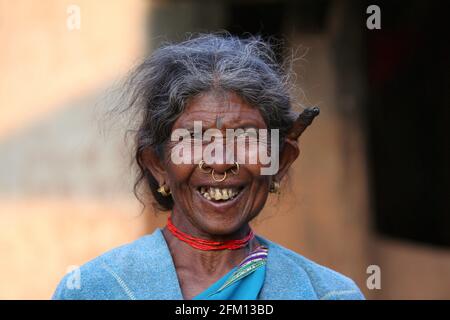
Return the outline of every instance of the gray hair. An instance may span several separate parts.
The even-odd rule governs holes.
[[[158,209],[169,210],[173,207],[173,197],[163,197],[156,190],[159,186],[156,180],[142,162],[142,152],[151,147],[162,160],[165,144],[170,138],[173,124],[183,112],[189,98],[208,91],[227,91],[236,93],[245,101],[259,110],[269,129],[279,129],[280,142],[284,141],[284,137],[294,121],[290,93],[290,75],[285,68],[277,62],[276,56],[269,43],[262,41],[258,36],[244,39],[225,34],[201,34],[179,43],[163,45],[142,62],[132,73],[127,82],[127,86],[130,99],[127,106],[138,113],[138,127],[135,133],[135,161],[139,168],[134,188],[135,194],[139,200],[138,188],[145,180],[153,195]]]

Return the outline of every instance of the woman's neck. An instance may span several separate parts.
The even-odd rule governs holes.
[[[258,242],[256,238],[253,238],[246,247],[236,250],[204,251],[194,248],[177,238],[165,227],[163,233],[169,248],[176,271],[181,291],[184,299],[190,300],[205,290],[229,272],[233,268],[239,264],[247,255],[251,251],[257,248]]]
[[[223,275],[241,262],[248,254],[259,246],[257,239],[255,238],[249,241],[248,245],[242,248],[233,250],[228,250],[206,251],[197,249],[182,241],[176,237],[165,227],[163,233],[173,259],[176,269],[207,275]]]

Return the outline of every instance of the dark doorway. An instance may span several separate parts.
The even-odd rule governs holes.
[[[443,1],[378,1],[382,15],[382,30],[367,31],[369,90],[367,119],[369,138],[369,146],[372,169],[373,195],[376,229],[383,234],[437,245],[450,246],[450,193],[449,182],[450,146],[449,142],[450,132],[450,51],[446,12]]]

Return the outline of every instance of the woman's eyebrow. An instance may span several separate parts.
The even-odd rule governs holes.
[[[265,122],[256,121],[247,119],[236,119],[235,121],[227,120],[226,117],[220,116],[220,121],[218,118],[205,120],[193,119],[186,119],[182,121],[177,126],[177,127],[186,129],[190,131],[194,131],[194,122],[201,122],[202,126],[202,132],[210,128],[214,128],[223,129],[223,128],[230,129],[236,129],[240,128],[244,129],[251,128],[259,129],[266,128]],[[217,127],[219,123],[221,128]]]
[[[227,128],[234,129],[240,128],[245,129],[253,128],[258,129],[263,128],[266,126],[258,122],[251,121],[245,120],[241,120],[243,121],[237,121],[232,124],[233,125],[227,126]]]
[[[237,129],[245,129],[243,130],[250,129],[262,129],[264,128],[258,125],[254,124],[247,123],[249,124],[240,124],[228,126],[223,126],[222,124],[222,128],[217,128],[219,127],[216,128],[220,130],[223,128],[226,129],[236,130]],[[183,129],[185,129],[189,131],[190,132],[194,132],[194,126],[192,125],[186,125],[188,126],[183,126]],[[210,126],[202,126],[202,132],[203,132],[211,128]]]

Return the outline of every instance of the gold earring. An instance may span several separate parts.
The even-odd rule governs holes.
[[[157,193],[158,191],[162,196],[166,197],[170,195],[171,193],[170,189],[167,189],[166,191],[166,186],[165,184],[161,186],[157,189]]]
[[[279,194],[280,192],[280,183],[276,181],[272,181],[270,185],[269,193],[270,191],[270,193],[274,193]]]
[[[236,160],[235,162],[236,172],[233,167],[232,169],[231,167],[230,171],[235,175],[239,174],[240,167],[238,162],[237,164]]]

